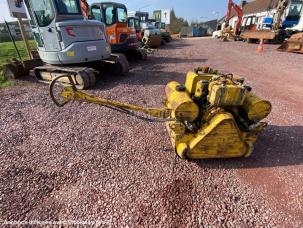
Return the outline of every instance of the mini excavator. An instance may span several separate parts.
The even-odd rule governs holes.
[[[243,11],[241,7],[233,2],[234,1],[230,0],[228,2],[228,7],[226,15],[225,24],[225,28],[223,28],[222,35],[223,40],[226,41],[229,39],[236,40],[238,40],[239,39],[241,23],[242,23],[243,13]],[[237,22],[235,30],[229,25],[229,20],[231,19],[232,11],[233,9],[236,13],[238,18],[237,17]]]
[[[30,19],[32,29],[40,57],[44,64],[34,68],[34,74],[39,81],[50,82],[59,75],[68,75],[73,78],[74,85],[79,89],[86,89],[96,84],[96,77],[105,71],[112,75],[124,75],[128,73],[129,69],[129,64],[124,54],[112,53],[111,47],[106,38],[106,25],[98,20],[86,20],[87,15],[80,10],[85,1],[75,0],[19,0],[24,2]],[[6,64],[3,71],[6,75],[10,75],[17,71],[13,64]]]
[[[71,75],[61,76],[54,79],[50,86],[50,95],[52,99],[57,106],[62,107],[72,101],[92,103],[106,107],[130,115],[146,120],[153,121],[165,122],[173,147],[181,159],[199,159],[222,158],[248,157],[252,154],[258,134],[267,126],[267,122],[262,122],[270,113],[272,109],[271,103],[259,97],[253,93],[252,88],[246,85],[244,79],[230,74],[223,74],[208,67],[200,67],[187,73],[185,84],[174,81],[167,84],[165,90],[167,98],[165,102],[166,106],[161,108],[148,108],[127,104],[98,97],[78,90],[74,84]],[[70,86],[65,86],[61,81],[64,76],[69,82]]]

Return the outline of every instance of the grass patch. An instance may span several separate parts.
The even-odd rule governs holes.
[[[18,55],[15,50],[14,46],[12,42],[3,42],[5,43],[0,43],[0,54],[1,52],[0,59],[0,88],[2,88],[11,86],[15,85],[13,81],[9,81],[5,79],[4,80],[2,69],[3,71],[3,65],[7,63],[10,60],[14,58],[19,59]],[[16,44],[22,59],[25,60],[29,58],[26,51],[25,46],[23,41],[17,41]],[[29,41],[31,49],[36,49],[36,45],[34,40],[31,40]]]

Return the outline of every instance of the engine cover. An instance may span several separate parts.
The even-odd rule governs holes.
[[[181,158],[198,159],[248,157],[252,154],[258,133],[262,131],[268,124],[260,121],[269,115],[272,108],[270,102],[262,99],[251,92],[252,89],[244,84],[244,78],[236,78],[232,75],[223,75],[209,68],[200,68],[194,72],[189,72],[184,85],[176,82],[172,82],[167,85],[166,90],[167,100],[166,104],[168,108],[172,110],[171,117],[177,119],[167,123],[167,129],[174,147],[177,153]]]

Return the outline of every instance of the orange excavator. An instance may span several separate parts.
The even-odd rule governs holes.
[[[81,5],[83,16],[89,19],[97,20],[103,22],[106,26],[106,31],[107,37],[113,53],[122,53],[129,57],[133,58],[133,57],[145,60],[147,57],[147,52],[141,48],[140,43],[137,38],[136,31],[135,29],[128,26],[127,15],[127,7],[123,4],[112,2],[102,2],[94,3],[89,6],[86,0],[81,0]]]
[[[228,1],[228,6],[225,23],[225,26],[222,33],[223,40],[231,39],[236,40],[238,40],[239,36],[241,31],[240,30],[242,22],[243,15],[243,11],[241,7],[236,4],[231,0]],[[237,23],[235,29],[231,28],[233,27],[229,25],[229,22],[232,16],[232,12],[233,8],[236,13],[238,18],[237,21]]]

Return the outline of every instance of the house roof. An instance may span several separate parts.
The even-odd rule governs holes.
[[[278,5],[279,0],[255,0],[248,2],[245,6],[244,4],[243,11],[244,15],[247,14],[251,14],[258,13],[271,10],[276,8]],[[236,11],[233,9],[232,8],[231,17],[237,16]]]
[[[243,8],[244,14],[249,14],[262,12],[271,10],[276,8],[278,4],[279,0],[254,0],[256,1],[248,2]]]

